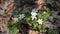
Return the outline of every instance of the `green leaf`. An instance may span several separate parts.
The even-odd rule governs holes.
[[[32,24],[32,28],[35,29],[36,29],[36,28],[38,24],[35,19],[34,21],[33,19]]]
[[[37,27],[40,31],[41,29],[41,25],[38,25]]]
[[[46,18],[50,17],[49,16],[49,14],[46,14]]]
[[[36,27],[40,30],[44,30],[45,28],[44,24],[40,25],[39,25]]]
[[[12,24],[13,24],[13,20],[9,20],[7,24],[9,29],[10,29]]]
[[[50,12],[48,10],[47,12],[45,11],[46,12],[45,15],[43,11],[42,15],[43,19],[47,19],[50,15]]]
[[[14,25],[11,29],[10,34],[17,34],[17,31],[18,29],[16,25]]]
[[[29,11],[32,11],[33,7],[29,7],[29,9],[28,7]]]
[[[27,17],[23,19],[26,20],[27,23],[30,21],[31,17]]]
[[[38,19],[41,18],[42,18],[42,14],[40,13],[37,14]]]
[[[53,29],[49,29],[48,34],[57,34],[55,32],[57,31]]]
[[[48,12],[50,12],[50,9],[48,8],[44,9]]]
[[[34,30],[36,28],[36,24],[35,24],[32,25]]]
[[[45,28],[43,23],[41,26],[41,30],[43,30]]]
[[[53,0],[47,0],[47,3],[52,4],[53,2]]]

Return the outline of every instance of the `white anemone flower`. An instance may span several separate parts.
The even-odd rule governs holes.
[[[35,8],[31,10],[33,11],[31,12],[37,12],[39,11]]]
[[[25,14],[20,14],[19,17],[20,20],[24,18],[25,16]]]
[[[43,12],[43,14],[46,14],[46,12]]]
[[[36,15],[38,14],[35,12],[31,12],[31,14],[32,20],[37,19]]]
[[[37,19],[37,17],[33,15],[32,17],[31,15],[32,19],[32,20]]]
[[[38,19],[37,23],[38,22],[40,24],[44,23],[43,22],[43,20],[42,19]]]

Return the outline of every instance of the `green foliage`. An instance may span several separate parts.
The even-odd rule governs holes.
[[[18,30],[19,27],[17,27],[17,25],[22,25],[23,24],[23,26],[25,26],[24,24],[28,24],[28,23],[31,23],[32,25],[31,27],[32,29],[44,30],[45,27],[44,23],[45,19],[48,19],[49,16],[50,15],[50,11],[49,8],[45,8],[45,11],[42,12],[41,11],[34,12],[32,13],[32,7],[28,7],[28,8],[26,8],[26,9],[24,8],[23,10],[15,12],[14,11],[12,12],[14,16],[14,18],[16,16],[17,18],[20,18],[19,20],[18,23],[14,24],[12,27],[9,28],[12,28],[10,29],[11,31],[10,32],[11,34],[17,34],[17,32],[16,32]],[[38,22],[37,22],[39,19],[43,19]],[[42,22],[42,24],[38,24]],[[34,18],[33,21],[32,18]],[[23,14],[23,15],[20,15]],[[36,15],[36,14],[38,14]],[[21,18],[23,18],[21,19]],[[35,18],[37,18],[35,19]],[[16,25],[16,24],[18,24]],[[34,10],[35,11],[35,10]],[[32,14],[31,13],[32,13]],[[42,21],[43,21],[43,22]],[[12,23],[12,22],[11,22]],[[24,31],[24,30],[23,30]]]
[[[13,25],[13,20],[9,20],[7,24],[9,29],[11,28],[11,25]]]
[[[9,20],[8,23],[8,27],[10,30],[10,34],[17,34],[17,31],[20,25],[23,26],[21,27],[28,25],[26,24],[31,23],[32,24],[31,28],[33,29],[44,30],[45,26],[44,21],[46,21],[46,19],[48,19],[50,15],[50,9],[48,8],[55,9],[56,9],[57,6],[55,0],[53,3],[53,0],[49,0],[45,1],[48,2],[46,4],[48,5],[49,3],[49,8],[45,7],[44,10],[46,11],[39,11],[37,9],[37,12],[33,12],[37,14],[38,15],[33,15],[33,17],[35,17],[34,20],[32,20],[32,19],[31,15],[32,17],[31,13],[34,8],[32,7],[25,7],[24,5],[24,7],[20,9],[19,6],[17,10],[13,10],[12,12],[12,16],[19,19],[19,21],[18,19],[18,23],[14,24],[13,25],[13,20]],[[48,34],[55,34],[56,31],[59,31],[60,33],[60,29],[56,30],[52,29],[49,29]],[[40,19],[42,19],[43,22],[41,23],[43,24],[40,24],[37,22],[39,18]],[[24,14],[24,17],[23,16],[20,17],[23,17],[22,19],[20,19],[19,18],[20,16],[18,16],[22,14]],[[15,0],[15,3],[18,3],[16,5],[20,4],[19,3],[19,1]],[[21,0],[23,1],[23,3],[22,6],[26,0],[25,0]],[[27,1],[31,1],[29,0],[27,0]],[[40,22],[42,21],[39,21],[39,23]],[[51,4],[51,8],[50,6]],[[37,18],[36,20],[35,18]],[[22,31],[24,31],[23,29]],[[28,2],[28,3],[29,3],[30,2]],[[57,3],[58,3],[58,2],[57,1]],[[35,7],[35,9],[36,9],[36,8]],[[35,10],[34,9],[34,11],[35,11]]]
[[[37,17],[36,15],[37,19],[32,20],[31,14],[32,8],[27,7],[29,8],[23,9],[20,13],[26,14],[24,15],[26,16],[22,19],[24,20],[20,20],[22,21],[25,23],[30,23],[31,21],[32,25],[32,29],[37,29],[38,27],[39,30],[43,30],[44,28],[44,23],[40,25],[37,23],[38,18],[39,19],[43,19],[45,22],[45,18],[46,19],[49,17],[50,13],[50,12],[49,8],[45,8],[46,11],[41,12],[37,12]],[[29,10],[30,10],[30,12],[26,11]],[[26,22],[24,22],[25,20]],[[45,12],[45,13],[44,14],[44,12]],[[28,13],[28,14],[27,15],[27,13]]]
[[[9,20],[8,23],[8,27],[10,30],[10,34],[17,34],[17,32],[18,28],[16,24],[14,26],[13,24],[13,20]]]
[[[38,27],[37,25],[38,30],[41,30],[41,25],[39,25]]]
[[[37,28],[38,24],[37,22],[36,24],[36,20],[33,20],[32,23],[32,28],[35,29]]]
[[[38,19],[41,18],[42,18],[42,13],[38,13],[37,15]]]
[[[29,23],[31,19],[31,17],[25,17],[24,20],[26,20],[27,23]]]
[[[45,25],[43,23],[41,26],[41,30],[44,30],[45,29]]]
[[[43,23],[42,25],[39,25],[37,26],[38,30],[44,30],[45,27]]]
[[[55,33],[59,30],[53,29],[49,29],[48,34],[57,34]]]
[[[10,29],[10,34],[17,34],[18,29],[16,25],[12,26],[11,31]]]
[[[52,4],[53,2],[53,0],[47,0],[47,4],[48,3]]]

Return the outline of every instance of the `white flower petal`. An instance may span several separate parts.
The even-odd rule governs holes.
[[[25,14],[20,14],[19,17],[19,19],[23,19],[25,16]]]
[[[37,13],[33,12],[31,12],[31,15],[37,15]]]
[[[43,20],[42,19],[38,19],[37,23],[38,22],[40,24],[44,23],[43,22]]]
[[[37,11],[35,7],[32,11],[33,12],[38,12],[38,9]]]
[[[35,16],[31,16],[32,17],[32,21],[33,20],[38,18]]]
[[[37,16],[36,18],[37,14],[38,13],[32,12],[31,13],[32,20],[37,19]]]

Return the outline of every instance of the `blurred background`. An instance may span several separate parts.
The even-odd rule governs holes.
[[[60,34],[60,0],[0,0],[0,34]],[[40,20],[39,21],[39,19],[40,19]]]

